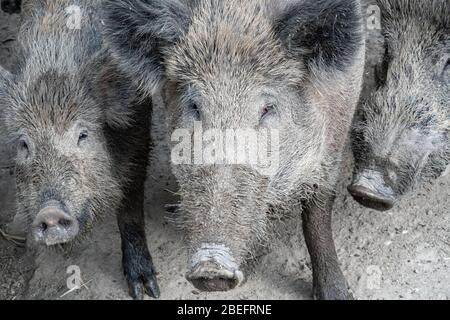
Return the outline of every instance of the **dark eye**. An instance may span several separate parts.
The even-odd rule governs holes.
[[[78,145],[79,145],[88,139],[88,133],[87,131],[84,131],[80,132],[78,139]]]
[[[261,120],[262,120],[266,117],[271,114],[275,111],[275,105],[271,104],[266,106],[265,106],[262,111],[261,116]]]
[[[446,63],[444,67],[443,76],[444,74],[444,79],[448,78],[450,82],[450,58],[449,58]]]
[[[189,106],[189,111],[196,119],[200,119],[200,110],[197,104],[195,103],[191,103]]]
[[[18,144],[18,153],[22,158],[26,159],[28,158],[30,153],[30,149],[28,144],[25,140],[21,139]]]

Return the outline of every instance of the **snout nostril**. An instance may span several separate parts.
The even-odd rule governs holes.
[[[66,219],[62,219],[57,223],[61,226],[65,228],[69,228],[72,224],[72,221]]]
[[[69,242],[77,236],[79,232],[79,225],[77,220],[59,207],[54,205],[48,205],[41,210],[37,215],[33,224],[33,232],[35,239],[38,243],[43,243],[50,246]]]
[[[239,266],[232,254],[230,249],[224,245],[208,243],[202,243],[199,250],[191,257],[191,266],[186,276],[186,278],[193,286],[202,291],[210,292],[223,291],[228,291],[233,289],[240,285],[244,280],[244,276],[243,271],[239,270]]]
[[[48,228],[48,225],[44,222],[43,222],[40,227],[41,227],[41,230],[45,232]]]

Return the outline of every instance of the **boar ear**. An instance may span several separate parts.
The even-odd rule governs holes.
[[[356,54],[363,44],[362,20],[360,4],[355,0],[290,0],[281,5],[280,11],[275,27],[276,31],[284,44],[292,55],[302,59],[309,68],[313,65],[323,65],[334,68],[343,69],[352,64]]]
[[[123,128],[129,126],[131,117],[133,111],[130,105],[133,101],[137,99],[136,88],[132,86],[132,81],[118,66],[114,59],[112,59],[106,50],[101,50],[85,65],[82,72],[84,84],[86,83],[91,97],[96,101],[97,105],[101,107],[104,112],[105,120],[108,125],[115,128]]]
[[[105,28],[104,35],[107,43],[114,56],[120,63],[121,68],[129,75],[146,94],[152,94],[164,79],[164,73],[163,50],[176,41],[189,26],[189,14],[188,5],[181,0],[105,0],[104,5],[104,16]]]

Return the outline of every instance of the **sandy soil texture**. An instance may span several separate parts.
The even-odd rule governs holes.
[[[428,190],[422,190],[412,197],[401,202],[391,212],[382,213],[360,207],[347,193],[346,187],[350,180],[352,163],[351,154],[347,152],[336,204],[333,225],[336,243],[343,270],[357,299],[450,299],[450,177],[440,179]],[[252,264],[246,282],[238,289],[225,293],[199,293],[184,279],[188,257],[183,245],[183,235],[168,223],[164,212],[166,204],[174,204],[177,200],[173,194],[177,189],[169,169],[169,160],[164,121],[164,108],[157,102],[153,131],[157,143],[154,157],[148,173],[146,206],[148,243],[159,273],[158,277],[163,299],[311,299],[312,279],[310,262],[302,234],[300,219],[279,222],[273,227],[277,236],[272,238],[267,250],[261,253]],[[70,253],[52,251],[46,252],[37,257],[35,262],[26,251],[0,238],[0,299],[129,299],[121,267],[120,237],[114,216],[109,216],[95,228],[91,240]],[[11,221],[14,213],[14,192],[13,171],[9,168],[12,153],[6,145],[3,133],[0,137],[0,224]],[[14,68],[14,48],[18,18],[0,13],[0,64],[8,68]],[[375,31],[369,31],[368,60],[364,98],[373,86],[373,66],[380,57],[380,35]],[[83,281],[87,285],[80,290],[64,295],[67,291],[67,268],[74,265],[80,268]]]

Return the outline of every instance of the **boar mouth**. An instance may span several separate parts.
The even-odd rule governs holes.
[[[395,203],[395,198],[392,196],[375,192],[363,186],[355,184],[348,187],[348,190],[354,199],[360,204],[368,208],[373,209],[379,211],[386,211],[390,210],[394,207]]]
[[[187,280],[191,282],[194,287],[202,291],[209,292],[222,292],[231,290],[237,287],[241,283],[243,276],[239,271],[231,271],[224,269],[220,269],[220,266],[214,263],[204,263],[196,267],[194,271],[190,273],[186,276]]]
[[[354,181],[348,188],[349,192],[358,203],[368,208],[380,211],[388,211],[394,207],[396,200],[395,194],[391,187],[387,185],[382,174],[375,170],[370,170],[366,169],[356,175]]]

